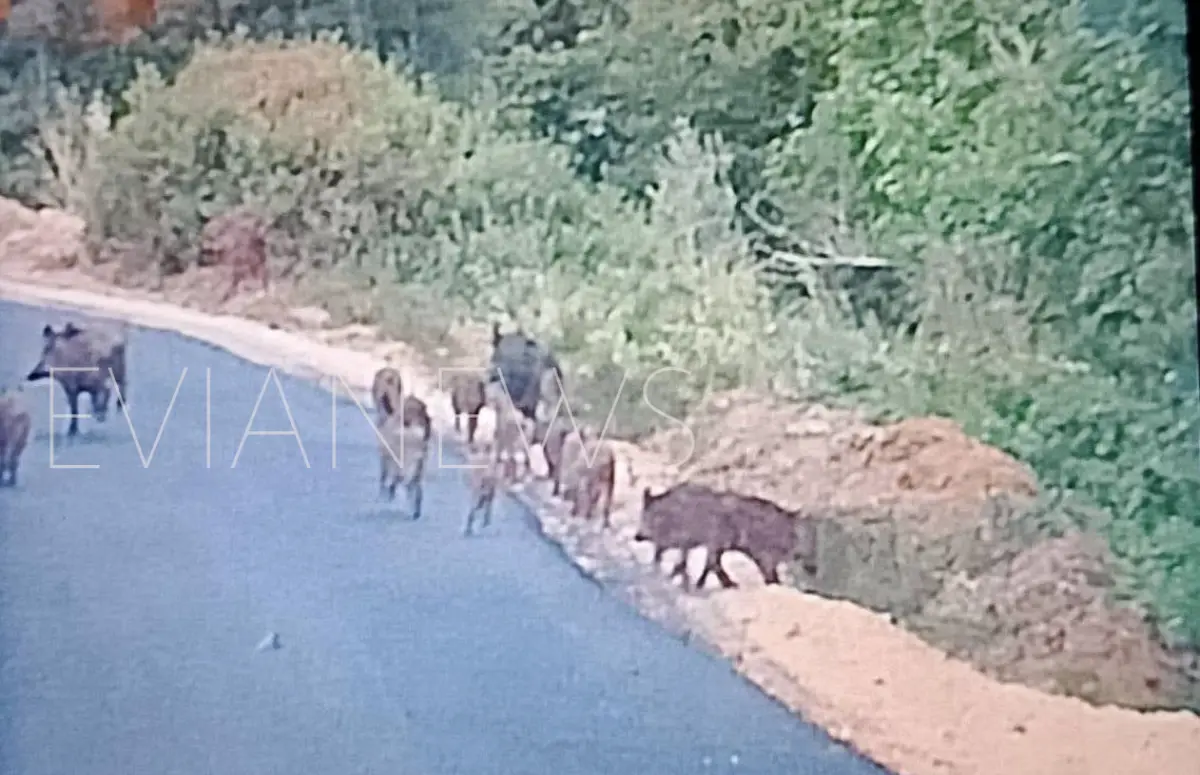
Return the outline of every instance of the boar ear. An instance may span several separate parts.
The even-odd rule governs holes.
[[[55,337],[55,332],[50,324],[46,324],[44,327],[42,332],[43,338],[49,339]]]
[[[62,336],[68,339],[78,335],[82,331],[74,323],[70,321],[66,323],[62,332]]]

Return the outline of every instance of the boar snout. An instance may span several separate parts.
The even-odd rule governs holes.
[[[49,378],[50,375],[44,364],[39,364],[30,371],[26,377],[26,381],[37,381]]]

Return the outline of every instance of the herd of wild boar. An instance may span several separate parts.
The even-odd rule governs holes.
[[[562,415],[563,371],[553,352],[522,331],[502,335],[498,325],[493,326],[491,359],[481,374],[457,374],[451,381],[450,392],[456,432],[464,432],[471,460],[470,503],[462,533],[468,536],[490,524],[495,496],[531,473],[529,453],[534,446],[541,446],[552,494],[568,502],[573,517],[591,520],[599,516],[603,528],[611,527],[616,466],[615,452],[588,423],[577,424],[568,412]],[[795,562],[809,574],[817,573],[817,533],[813,521],[763,499],[719,491],[688,481],[658,494],[643,489],[641,521],[633,539],[653,545],[656,566],[668,550],[678,550],[681,556],[669,575],[690,588],[686,560],[692,549],[705,548],[707,560],[695,586],[702,587],[711,573],[725,587],[736,586],[720,563],[725,552],[740,551],[752,559],[767,583],[780,583],[779,565]],[[44,326],[41,358],[25,378],[31,382],[53,377],[66,395],[72,415],[77,415],[80,394],[88,394],[96,421],[103,422],[114,390],[117,409],[123,411],[129,396],[126,381],[126,337],[123,329],[100,323],[67,323],[59,330]],[[427,405],[417,395],[405,394],[400,371],[386,366],[375,373],[371,391],[379,443],[379,496],[393,501],[402,485],[413,520],[422,516],[423,484],[433,427]],[[19,460],[30,433],[30,417],[19,389],[0,391],[0,486],[16,485]],[[497,418],[491,442],[476,440],[480,411],[488,406]],[[78,420],[71,417],[67,436],[78,435]]]

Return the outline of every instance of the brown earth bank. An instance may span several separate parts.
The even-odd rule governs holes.
[[[1114,602],[1112,560],[1095,530],[1100,516],[1039,494],[1034,473],[1004,454],[965,436],[953,422],[939,418],[914,418],[886,426],[873,425],[856,413],[737,392],[713,396],[688,419],[688,432],[660,433],[640,447],[621,443],[615,530],[604,532],[566,517],[533,486],[519,494],[540,515],[543,528],[586,571],[616,584],[647,614],[693,633],[733,660],[738,669],[762,688],[864,753],[901,773],[1184,775],[1200,767],[1200,717],[1188,711],[1147,711],[1197,702],[1197,658],[1168,650],[1136,609]],[[256,348],[246,340],[289,333],[315,354],[295,366],[365,387],[373,364],[393,362],[429,400],[438,425],[448,424],[448,398],[438,394],[430,365],[482,359],[487,336],[468,324],[434,351],[383,341],[371,325],[332,328],[328,310],[296,307],[287,286],[217,304],[225,286],[214,269],[142,284],[135,252],[86,251],[81,221],[54,210],[33,211],[0,199],[0,292],[32,299],[83,300],[52,288],[92,291],[86,302],[117,316],[133,316],[129,299],[166,301],[169,305],[141,305],[140,322],[155,321],[268,362],[279,358],[277,346]],[[765,587],[748,561],[737,555],[726,564],[742,588],[684,596],[648,566],[650,550],[632,543],[642,485],[675,483],[683,478],[769,499],[819,520],[821,561],[816,577],[794,579],[799,588]],[[262,321],[257,328],[213,318],[201,328],[172,309],[181,307]]]

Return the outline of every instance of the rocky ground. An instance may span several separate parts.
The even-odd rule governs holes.
[[[1093,531],[1099,517],[1070,503],[1047,503],[1032,472],[1004,454],[966,437],[952,422],[937,418],[911,418],[889,426],[876,426],[851,412],[791,404],[744,392],[713,396],[688,420],[696,445],[682,432],[660,434],[639,447],[621,443],[616,530],[605,533],[566,518],[535,484],[518,493],[538,512],[544,529],[580,567],[612,585],[648,614],[722,652],[763,689],[899,773],[1174,775],[1193,772],[1200,757],[1200,719],[1194,712],[1150,709],[1195,706],[1199,696],[1196,657],[1168,650],[1136,610],[1112,603],[1112,560]],[[217,309],[221,278],[208,269],[153,284],[140,283],[136,256],[113,256],[99,264],[81,248],[82,223],[56,211],[33,212],[0,199],[0,293],[50,293],[12,284],[92,292],[88,302],[129,317],[136,298],[139,320],[177,328],[268,362],[280,359],[278,343],[255,348],[251,340],[288,331],[307,373],[340,376],[361,387],[379,362],[398,364],[432,405],[439,422],[448,423],[448,398],[437,394],[431,366],[482,360],[487,336],[469,324],[455,329],[453,341],[432,349],[385,341],[368,325],[333,328],[326,310],[296,307],[285,286],[267,295],[244,295]],[[640,486],[670,483],[686,477],[771,499],[821,520],[821,569],[815,578],[795,578],[796,588],[763,586],[748,561],[736,556],[727,564],[743,588],[684,596],[648,567],[649,551],[632,543]],[[172,310],[181,307],[234,316],[198,325]]]

